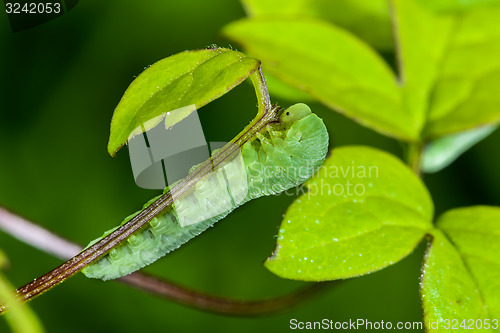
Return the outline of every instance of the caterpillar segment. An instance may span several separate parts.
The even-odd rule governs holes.
[[[304,104],[296,104],[281,113],[278,121],[267,125],[251,140],[243,145],[236,157],[222,163],[194,186],[175,200],[171,206],[155,217],[143,228],[98,260],[84,268],[82,272],[88,277],[106,280],[113,279],[129,274],[153,262],[172,251],[215,224],[239,206],[250,200],[263,196],[276,194],[299,185],[312,176],[322,163],[326,155],[328,147],[328,134],[323,121]],[[117,227],[104,233],[102,237],[91,242],[89,246],[114,231]],[[144,209],[158,198],[157,196],[144,205]],[[139,213],[138,212],[124,219],[123,224]],[[197,168],[193,167],[190,172]]]

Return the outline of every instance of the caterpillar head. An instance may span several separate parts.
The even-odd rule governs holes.
[[[312,113],[310,107],[303,103],[297,103],[284,110],[279,119],[281,123],[292,123],[304,118]]]

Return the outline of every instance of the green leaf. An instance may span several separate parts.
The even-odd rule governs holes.
[[[180,112],[174,112],[166,118],[166,128],[170,127],[183,119],[193,111],[220,97],[244,80],[260,66],[260,62],[241,53],[227,49],[217,48],[182,52],[159,61],[148,68],[133,81],[124,94],[113,114],[110,137],[108,145],[108,152],[113,156],[128,140],[130,136],[137,135],[157,125],[167,112],[182,108]]]
[[[454,34],[448,43],[448,49],[442,63],[433,94],[428,117],[429,122],[425,131],[425,138],[431,139],[489,124],[495,124],[500,122],[500,95],[497,90],[500,85],[500,29],[498,23],[500,19],[500,6],[491,6],[468,11],[456,19]]]
[[[332,0],[241,0],[244,7],[249,17],[283,17],[320,18],[348,30],[366,42],[379,50],[392,51],[394,47],[393,38],[388,7],[386,0]],[[481,6],[499,4],[500,0],[417,0],[416,2],[422,7],[434,13],[459,13]]]
[[[0,304],[7,304],[9,308],[8,312],[5,315],[6,320],[11,327],[14,333],[42,333],[43,329],[41,324],[36,316],[26,304],[20,303],[14,295],[14,289],[4,276],[0,272]],[[3,253],[0,250],[0,269],[5,265],[7,261]]]
[[[448,237],[455,246],[465,265],[469,274],[474,282],[483,302],[483,306],[486,310],[490,318],[495,318],[500,319],[500,207],[477,206],[452,210],[442,215],[438,221],[437,225]]]
[[[369,44],[380,50],[392,51],[393,47],[393,40],[388,7],[386,0],[337,0],[333,1],[329,0],[241,0],[247,12],[249,17],[285,17],[320,18],[348,30]]]
[[[433,238],[427,251],[423,265],[421,285],[421,294],[424,312],[424,320],[429,332],[456,332],[458,329],[451,329],[451,320],[457,320],[458,325],[464,320],[473,319],[474,321],[478,319],[484,321],[488,317],[481,298],[481,294],[475,282],[457,250],[441,231],[435,230],[433,234]],[[485,328],[484,332],[491,332]]]
[[[430,173],[438,172],[449,165],[465,152],[479,142],[488,136],[497,129],[497,126],[486,126],[443,137],[436,140],[430,143],[425,147],[422,158],[422,168],[423,172]]]
[[[437,13],[457,13],[469,10],[475,7],[489,5],[499,4],[500,2],[499,0],[418,0],[421,4],[430,10]]]
[[[376,129],[381,132],[406,140],[418,140],[420,129],[416,119],[402,108],[401,92],[396,81],[395,75],[386,63],[374,50],[346,31],[320,20],[310,19],[278,19],[257,18],[237,21],[225,27],[224,32],[226,36],[241,43],[249,53],[254,55],[263,61],[265,70],[283,81],[308,93],[328,106],[353,118],[363,124]]]
[[[285,215],[279,232],[276,250],[265,264],[270,271],[284,278],[315,281],[341,279],[369,273],[378,270],[395,263],[410,253],[432,227],[433,205],[427,190],[415,174],[394,156],[372,148],[352,146],[335,149],[320,169],[306,184],[309,191],[301,196],[290,206]]]
[[[333,3],[321,0],[303,0],[279,1],[245,0],[245,5],[252,18],[230,24],[224,31],[228,37],[240,43],[252,54],[263,60],[267,71],[287,84],[304,91],[328,106],[384,134],[408,141],[430,141],[446,135],[457,133],[478,127],[500,123],[500,94],[495,93],[500,83],[500,30],[497,23],[500,19],[500,0],[392,0],[392,20],[398,46],[401,88],[394,81],[394,76],[379,57],[339,26],[368,41],[354,27],[367,27],[374,32],[384,21],[383,5],[377,1],[337,1]],[[361,15],[363,11],[380,14],[381,21],[377,23]],[[350,22],[350,16],[357,18]]]
[[[446,44],[452,29],[452,19],[438,17],[421,7],[414,0],[392,0],[391,3],[393,8],[392,17],[396,40],[399,64],[399,74],[401,78],[404,97],[404,109],[411,113],[420,131],[425,123],[429,99],[439,67],[441,63]]]
[[[241,0],[248,15],[252,17],[288,17],[321,18],[347,30],[366,42],[380,50],[393,50],[393,39],[389,15],[389,11],[386,0],[373,0],[369,1],[359,0],[337,0],[333,2],[329,0],[276,0],[272,1],[264,0]],[[293,101],[307,102],[315,100],[306,93],[280,80],[272,75],[265,73],[271,95]]]

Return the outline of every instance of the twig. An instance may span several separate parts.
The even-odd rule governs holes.
[[[290,308],[304,301],[333,284],[329,283],[319,283],[313,284],[287,295],[269,299],[250,301],[236,300],[209,295],[189,289],[166,280],[142,273],[134,273],[116,280],[122,283],[181,304],[194,308],[226,315],[245,316],[253,316],[270,314]],[[82,247],[59,236],[5,209],[0,206],[0,229],[23,242],[63,260],[69,259],[81,251]]]
[[[60,259],[67,260],[79,253],[82,249],[82,247],[51,232],[1,207],[0,208],[0,229],[9,234],[20,241]]]
[[[315,283],[299,289],[289,294],[273,298],[252,301],[224,298],[193,291],[158,278],[141,273],[134,273],[127,276],[120,278],[121,282],[132,286],[136,288],[177,302],[188,306],[207,311],[226,315],[241,316],[258,316],[270,314],[282,311],[297,305],[324,290],[335,283],[323,282]]]
[[[278,119],[280,108],[272,108],[259,115],[251,123],[230,142],[209,159],[199,165],[187,176],[174,185],[166,192],[125,223],[109,234],[57,267],[40,277],[17,289],[18,297],[24,301],[28,301],[46,292],[79,272],[85,267],[99,259],[132,235],[144,227],[155,217],[171,206],[175,199],[181,196],[194,186],[211,171],[213,167],[231,159],[238,153],[240,147],[257,134],[262,128]]]

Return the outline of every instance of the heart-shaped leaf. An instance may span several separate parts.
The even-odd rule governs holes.
[[[300,197],[290,206],[285,215],[279,233],[276,251],[265,263],[266,267],[274,273],[285,278],[314,281],[340,279],[356,276],[379,270],[398,261],[410,253],[432,227],[433,205],[425,186],[401,161],[391,155],[375,149],[364,147],[342,147],[334,150],[317,173],[306,184],[308,191]]]

